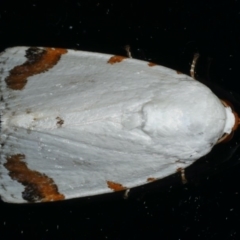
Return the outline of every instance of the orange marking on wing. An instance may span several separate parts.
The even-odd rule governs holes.
[[[154,62],[149,62],[148,65],[150,67],[158,65],[154,63],[152,63]]]
[[[126,57],[120,56],[119,56],[115,55],[117,56],[112,56],[108,61],[107,63],[113,64],[118,63],[124,60],[125,58],[126,60]]]
[[[26,55],[27,61],[23,64],[15,67],[11,70],[9,75],[5,80],[7,84],[8,87],[14,90],[22,90],[26,84],[27,82],[27,78],[34,75],[39,74],[48,70],[55,66],[57,64],[61,57],[61,55],[67,53],[67,49],[53,48],[43,48],[43,49],[35,47],[31,47],[26,51]]]
[[[147,182],[152,182],[158,180],[155,178],[149,177],[151,178],[147,178]]]
[[[110,181],[107,181],[107,183],[108,187],[114,191],[120,191],[128,189],[121,184]]]
[[[64,195],[59,193],[57,185],[55,184],[53,180],[44,174],[32,170],[28,168],[26,163],[24,162],[25,156],[21,154],[18,154],[7,157],[7,161],[4,165],[9,172],[9,176],[14,180],[16,180],[24,185],[26,189],[22,193],[23,199],[24,199],[30,202],[34,202],[39,201],[44,202],[61,200],[66,199]]]

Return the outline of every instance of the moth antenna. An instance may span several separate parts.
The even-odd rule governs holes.
[[[190,75],[192,78],[196,80],[195,75],[195,70],[196,64],[200,55],[199,53],[195,53],[193,58],[190,70]]]

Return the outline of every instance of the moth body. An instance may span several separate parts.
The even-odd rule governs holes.
[[[234,114],[230,107],[226,106],[204,85],[190,77],[165,67],[138,60],[104,54],[52,48],[15,47],[5,50],[0,56],[1,129],[0,195],[4,201],[20,203],[53,201],[100,194],[127,189],[144,184],[152,180],[161,179],[174,173],[180,168],[185,168],[201,157],[207,154],[224,134],[230,134],[236,121]]]

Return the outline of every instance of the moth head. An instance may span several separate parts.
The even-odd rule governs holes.
[[[235,122],[230,133],[224,133],[221,138],[220,137],[218,141],[217,142],[217,143],[230,141],[232,138],[234,134],[234,132],[238,127],[240,123],[240,120],[238,114],[234,111],[234,107],[233,106],[229,101],[225,100],[221,100],[222,104],[226,107],[230,107],[234,116],[235,120]]]

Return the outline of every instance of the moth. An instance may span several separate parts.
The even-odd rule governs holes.
[[[193,68],[191,72],[191,77],[168,68],[147,62],[125,57],[96,53],[55,48],[35,47],[13,47],[6,50],[0,54],[0,106],[1,122],[0,195],[3,201],[15,203],[40,202],[54,201],[101,194],[129,189],[163,178],[187,167],[198,159],[210,152],[213,146],[233,132],[238,124],[238,116],[225,102],[217,98],[209,88],[194,79]]]

